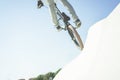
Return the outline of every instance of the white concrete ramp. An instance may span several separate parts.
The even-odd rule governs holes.
[[[63,68],[54,79],[55,80],[120,80],[120,4],[119,4],[108,17],[98,22],[92,26],[89,30],[86,42],[85,41],[85,46],[82,53],[75,59],[70,63],[68,64],[64,67]]]

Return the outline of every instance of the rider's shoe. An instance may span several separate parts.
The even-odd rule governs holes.
[[[78,18],[75,22],[76,28],[79,28],[81,26],[81,22]]]
[[[59,26],[56,27],[58,31],[64,30],[63,29],[63,28]]]

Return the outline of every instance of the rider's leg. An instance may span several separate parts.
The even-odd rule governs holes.
[[[62,29],[59,25],[59,24],[57,20],[57,16],[55,11],[55,7],[54,0],[47,0],[48,4],[49,11],[52,19],[51,19],[55,27],[60,31]]]
[[[81,23],[78,17],[71,4],[66,0],[60,0],[63,5],[67,8],[70,14],[71,14],[74,21],[77,27],[80,27]]]

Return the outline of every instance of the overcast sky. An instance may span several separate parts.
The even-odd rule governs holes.
[[[66,64],[68,63],[78,55],[82,52],[78,49],[76,47],[72,41],[66,31],[57,32],[56,28],[53,25],[47,7],[44,7],[40,9],[37,9],[37,0],[18,0],[20,1],[12,0],[2,0],[0,3],[0,55],[0,80],[16,80],[20,78],[32,77],[36,76],[40,74],[46,73],[50,71],[55,71],[62,67]],[[111,11],[115,8],[120,1],[120,0],[67,0],[71,3],[79,17],[82,22],[82,26],[78,30],[79,33],[84,43],[85,41],[87,36],[87,32],[90,26],[94,24],[96,22],[104,18],[108,15],[109,15]],[[59,5],[59,8],[65,8],[61,5]],[[68,15],[69,15],[67,11],[65,11]]]

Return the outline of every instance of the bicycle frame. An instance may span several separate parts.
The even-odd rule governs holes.
[[[68,22],[70,19],[70,17],[65,14],[65,13],[60,11],[56,5],[55,3],[56,13],[58,14],[60,18],[58,20],[62,19],[65,25],[65,29],[64,30],[66,30],[66,28],[71,24]]]

